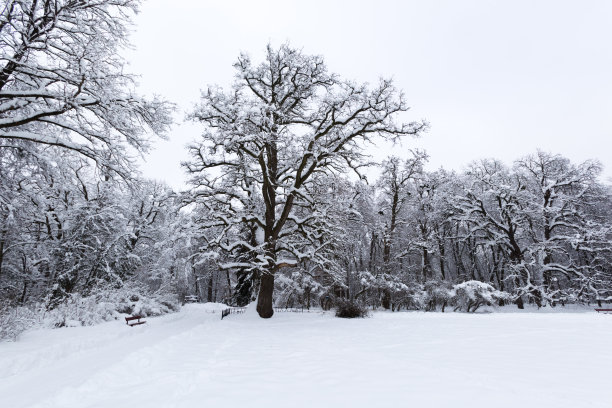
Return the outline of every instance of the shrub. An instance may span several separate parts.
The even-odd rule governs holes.
[[[347,318],[355,318],[359,317],[362,318],[368,316],[368,312],[367,308],[363,304],[353,300],[353,301],[345,299],[339,299],[336,303],[336,317]]]
[[[17,307],[9,307],[6,305],[0,308],[0,341],[4,340],[15,341],[21,333],[40,324],[42,319],[42,313],[40,310],[21,306]]]
[[[425,283],[424,288],[426,302],[425,303],[425,310],[430,311],[435,311],[437,307],[441,307],[441,311],[444,312],[446,307],[452,300],[452,298],[455,293],[451,284],[445,281],[431,280]]]
[[[153,294],[136,287],[131,288],[109,289],[100,290],[86,297],[79,294],[73,294],[65,298],[50,309],[43,303],[16,307],[0,306],[0,340],[15,341],[23,331],[34,328],[54,328],[80,326],[89,326],[116,319],[120,319],[122,314],[129,314],[146,316],[155,316],[178,311],[180,307],[177,297],[171,294]]]
[[[511,295],[505,292],[497,290],[489,284],[478,281],[472,280],[453,286],[453,296],[451,300],[455,306],[455,310],[461,310],[467,312],[475,312],[481,305],[492,305],[501,301],[511,300]]]

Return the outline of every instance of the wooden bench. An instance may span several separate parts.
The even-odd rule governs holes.
[[[136,315],[134,316],[125,317],[126,323],[128,326],[132,327],[138,325],[144,324],[147,322],[139,320],[143,318],[144,317],[137,315]],[[137,320],[135,323],[134,320]]]
[[[594,310],[599,313],[603,313],[607,314],[608,313],[612,313],[612,309],[605,309],[599,308],[595,308]]]

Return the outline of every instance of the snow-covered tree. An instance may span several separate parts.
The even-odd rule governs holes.
[[[0,4],[0,149],[18,149],[23,154],[38,155],[38,145],[53,146],[73,151],[94,161],[108,172],[115,172],[126,178],[131,175],[133,153],[146,151],[149,144],[147,134],[153,133],[162,134],[170,123],[169,104],[158,99],[147,100],[134,93],[134,77],[126,73],[121,51],[126,46],[130,17],[138,10],[139,0],[2,0]]]
[[[497,290],[489,284],[472,280],[455,285],[450,292],[450,297],[449,301],[455,305],[455,310],[462,310],[466,312],[475,312],[481,306],[486,305],[490,306],[500,302],[510,301],[511,297],[508,293]]]
[[[228,263],[221,267],[249,267],[261,274],[257,310],[262,318],[272,317],[274,278],[280,268],[297,266],[302,260],[313,258],[326,243],[320,241],[320,218],[303,210],[312,207],[313,180],[319,176],[352,169],[359,174],[366,161],[363,146],[379,137],[392,139],[406,135],[416,135],[426,127],[422,122],[396,123],[397,116],[408,109],[403,95],[397,91],[390,80],[382,80],[373,87],[343,80],[327,71],[322,57],[306,55],[286,44],[276,49],[268,46],[263,63],[255,66],[247,55],[241,55],[236,64],[236,82],[229,93],[217,88],[210,88],[202,94],[202,101],[192,114],[193,119],[204,124],[206,129],[200,142],[190,148],[192,160],[185,165],[190,174],[196,200],[210,209],[211,220],[206,226],[219,229],[219,234],[209,240],[210,246],[230,253],[244,247],[257,254],[254,261],[248,264]],[[252,224],[257,226],[257,246],[233,235],[241,224]]]
[[[529,221],[526,209],[528,198],[527,188],[523,179],[514,175],[510,170],[499,161],[491,160],[484,160],[472,164],[467,174],[465,190],[461,197],[457,197],[457,207],[458,219],[466,228],[465,241],[469,246],[471,277],[482,280],[481,263],[485,251],[493,251],[498,248],[503,252],[507,267],[515,285],[518,305],[522,308],[522,295],[528,295],[541,305],[541,297],[527,259],[529,240],[526,233]]]
[[[597,161],[587,161],[578,165],[573,164],[566,158],[541,151],[537,153],[517,160],[515,164],[516,171],[525,179],[530,193],[527,213],[530,220],[529,226],[533,243],[529,249],[534,263],[533,268],[540,284],[544,296],[551,302],[570,299],[574,297],[599,297],[599,292],[608,290],[606,283],[610,277],[605,260],[610,251],[609,235],[611,230],[609,215],[603,209],[603,204],[608,198],[604,189],[597,180],[602,167]]]
[[[405,211],[405,205],[410,195],[411,182],[423,172],[423,166],[427,160],[427,156],[424,151],[411,151],[410,156],[403,161],[398,157],[394,156],[387,159],[382,165],[382,174],[377,184],[380,191],[381,201],[379,205],[379,213],[384,220],[384,229],[382,241],[383,250],[382,255],[383,268],[380,272],[382,279],[393,279],[389,276],[397,273],[398,256],[392,257],[392,249],[397,251],[397,229],[409,221],[400,215]],[[382,304],[385,309],[390,309],[390,291],[386,288],[383,292]]]

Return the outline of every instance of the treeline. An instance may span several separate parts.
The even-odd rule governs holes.
[[[131,279],[147,285],[153,291],[164,290],[172,278],[172,265],[176,254],[172,251],[173,227],[178,218],[176,196],[170,189],[158,183],[136,180],[127,183],[97,173],[94,167],[75,155],[53,148],[37,149],[37,154],[22,153],[14,149],[0,149],[0,278],[1,298],[19,304],[44,300],[50,305],[75,293],[87,294],[102,287],[119,288]],[[52,156],[54,165],[48,164]],[[176,291],[174,287],[165,290]]]
[[[510,295],[498,297],[502,303],[515,302],[521,309],[526,302],[541,306],[552,306],[578,302],[600,302],[612,299],[611,189],[597,180],[602,167],[592,160],[576,165],[564,157],[539,151],[535,154],[519,159],[510,168],[497,160],[484,160],[473,163],[462,173],[423,170],[426,154],[414,151],[409,158],[391,157],[382,164],[382,177],[373,185],[351,182],[341,176],[318,180],[318,196],[325,205],[326,220],[320,225],[319,250],[293,267],[280,268],[276,280],[275,303],[280,306],[325,306],[339,298],[357,299],[371,306],[395,310],[406,309],[438,310],[449,302],[455,285],[468,281],[479,281]],[[224,300],[243,305],[255,296],[247,296],[257,284],[257,275],[238,271],[228,287]],[[231,261],[249,256],[235,252],[227,254],[227,268],[233,268]],[[257,245],[256,233],[243,235]],[[483,285],[474,285],[473,289],[487,291]],[[319,254],[325,261],[312,261]]]
[[[356,299],[370,306],[395,310],[442,308],[456,284],[477,280],[512,296],[503,302],[515,302],[520,308],[525,301],[540,306],[582,302],[606,301],[612,298],[612,223],[610,187],[599,182],[600,164],[590,161],[577,165],[562,156],[541,152],[517,160],[511,168],[496,160],[474,162],[462,173],[422,170],[427,158],[423,152],[412,152],[409,158],[392,157],[381,164],[382,176],[372,185],[338,176],[317,179],[316,215],[302,209],[299,217],[320,216],[318,246],[306,248],[312,252],[290,266],[278,269],[274,302],[280,306],[300,307],[329,306],[338,298]],[[216,301],[241,306],[255,299],[260,277],[248,263],[257,263],[258,228],[234,231],[238,239],[252,242],[252,253],[239,246],[219,254],[206,251],[201,224],[211,221],[204,208],[190,204],[194,192],[176,192],[158,183],[140,180],[128,184],[96,173],[96,169],[74,155],[42,148],[38,156],[15,154],[15,150],[0,150],[0,250],[0,297],[14,305],[43,302],[50,308],[75,293],[86,295],[101,290],[133,286],[145,291],[178,295],[196,294],[204,301]],[[54,151],[55,166],[39,158]]]

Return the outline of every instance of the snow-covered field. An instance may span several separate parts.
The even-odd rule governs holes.
[[[612,315],[598,315],[594,313],[508,313],[479,314],[439,313],[376,313],[368,319],[345,320],[321,313],[277,313],[273,319],[262,320],[250,315],[232,315],[223,321],[203,305],[189,305],[177,314],[148,319],[147,324],[132,328],[119,321],[95,326],[31,332],[15,343],[0,343],[0,408],[37,407],[85,408],[219,407],[399,407],[607,407],[612,407]]]

